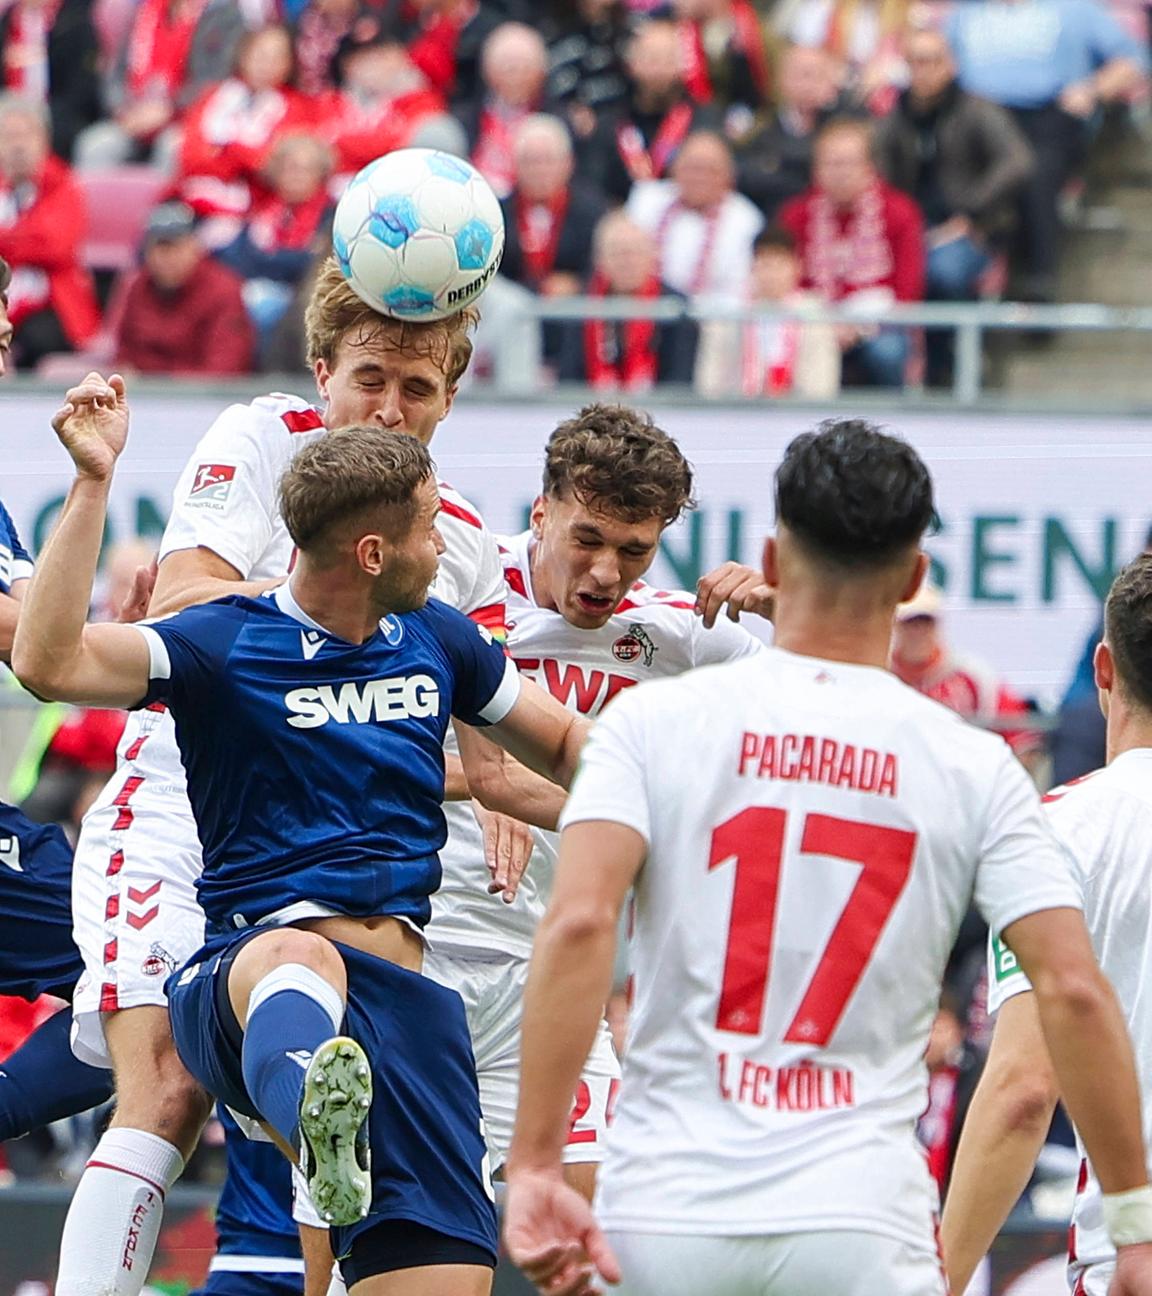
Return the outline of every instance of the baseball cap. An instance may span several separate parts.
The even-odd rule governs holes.
[[[935,619],[939,617],[942,607],[942,595],[940,590],[927,576],[912,599],[897,606],[896,617],[899,622],[922,617]]]
[[[145,243],[172,241],[193,233],[196,227],[195,213],[189,205],[181,201],[170,201],[159,204],[150,214],[145,229]]]

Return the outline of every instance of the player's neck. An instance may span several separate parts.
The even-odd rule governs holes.
[[[313,571],[301,565],[289,580],[289,590],[299,609],[330,635],[354,644],[364,643],[376,632],[380,619],[388,611],[374,606],[366,599],[363,587],[357,582],[354,587],[333,570]]]
[[[892,609],[878,608],[872,611],[830,609],[815,599],[801,595],[777,601],[774,617],[774,645],[788,652],[827,660],[887,669],[891,638]]]
[[[1110,702],[1106,738],[1106,758],[1108,763],[1129,751],[1145,748],[1152,748],[1152,715],[1145,710],[1123,704],[1114,693]]]

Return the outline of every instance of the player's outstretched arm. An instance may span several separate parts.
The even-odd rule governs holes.
[[[1026,991],[1009,999],[999,1011],[987,1062],[966,1116],[944,1205],[941,1238],[951,1291],[962,1294],[1027,1183],[1048,1130],[1058,1094],[1034,995]]]
[[[208,548],[202,546],[194,549],[180,550],[167,555],[159,565],[149,610],[151,616],[168,616],[187,607],[231,595],[254,597],[283,583],[283,578],[256,580],[244,580],[240,572],[229,562]]]
[[[537,827],[555,830],[565,799],[564,789],[556,782],[525,767],[484,735],[489,731],[475,729],[459,721],[455,726],[465,787],[464,796],[472,796],[486,810],[514,818]]]
[[[22,580],[13,584],[11,594],[0,593],[0,661],[9,663],[20,612],[21,600],[28,581]]]
[[[53,418],[52,426],[72,458],[77,472],[57,525],[26,592],[12,650],[12,670],[29,689],[43,698],[105,706],[131,706],[146,695],[149,682],[149,649],[143,637],[130,627],[116,624],[85,625],[102,539],[115,463],[127,442],[128,408],[123,378],[92,373],[67,393],[66,402]]]
[[[566,708],[542,688],[529,679],[522,678],[517,700],[502,720],[486,728],[484,732],[519,762],[554,783],[567,788],[573,778],[584,742],[591,727],[590,722]],[[483,799],[479,789],[473,788],[474,794]]]
[[[1073,908],[1041,910],[1008,925],[1001,936],[1015,954],[1034,989],[1038,1014],[1063,1100],[1086,1148],[1102,1190],[1105,1222],[1119,1255],[1113,1293],[1152,1292],[1152,1190],[1149,1186],[1137,1074],[1124,1019],[1112,988],[1097,965],[1081,913]]]
[[[511,1256],[543,1290],[586,1291],[590,1263],[609,1281],[619,1281],[618,1267],[583,1196],[564,1184],[561,1161],[571,1102],[611,989],[618,920],[624,900],[646,856],[646,842],[636,830],[618,822],[588,820],[564,829],[552,900],[535,940],[524,1000],[521,1079],[515,1131],[505,1170],[508,1187],[505,1215],[505,1240]]]

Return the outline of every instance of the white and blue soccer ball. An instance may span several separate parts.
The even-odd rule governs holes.
[[[357,172],[339,202],[334,216],[333,249],[342,272],[357,295],[373,309],[397,319],[435,321],[474,303],[497,272],[504,248],[504,224],[500,205],[488,183],[470,163],[447,153],[425,148],[411,148],[388,153]]]

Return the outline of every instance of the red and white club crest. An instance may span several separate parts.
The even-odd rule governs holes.
[[[189,497],[200,500],[222,501],[227,498],[236,472],[235,465],[201,464],[196,471]]]
[[[628,626],[626,632],[613,643],[612,650],[614,657],[622,663],[631,663],[643,656],[645,665],[650,667],[657,648],[644,626],[633,624]]]

